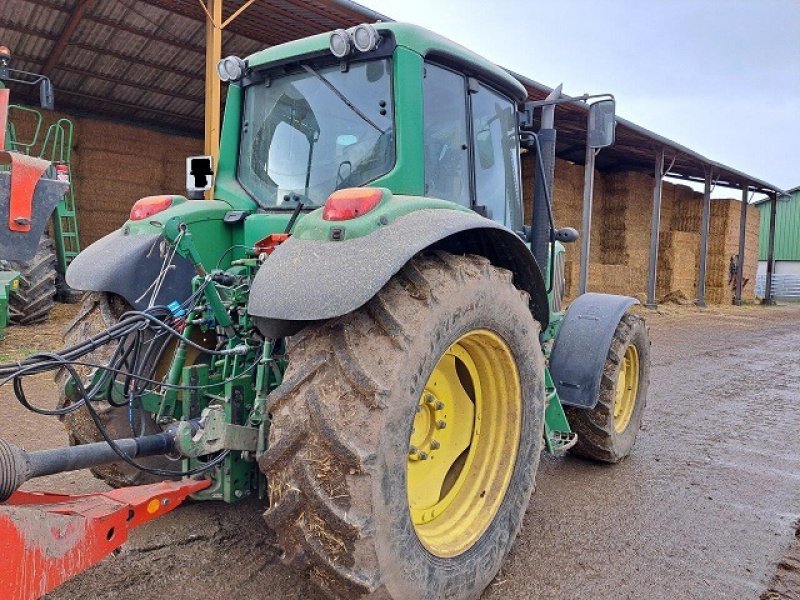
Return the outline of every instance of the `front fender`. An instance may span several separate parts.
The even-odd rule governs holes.
[[[494,263],[513,272],[515,285],[530,294],[532,312],[545,329],[548,323],[549,313],[546,292],[540,270],[524,242],[510,230],[474,213],[440,208],[417,210],[403,216],[365,236],[343,241],[305,240],[293,237],[278,247],[260,268],[252,284],[248,310],[257,320],[261,332],[270,338],[288,335],[300,329],[306,322],[324,320],[350,313],[366,303],[416,254],[426,249],[436,248],[455,253],[483,254]]]
[[[160,250],[162,236],[158,233],[130,234],[121,229],[115,231],[92,244],[76,256],[66,271],[66,282],[74,290],[116,293],[138,310],[146,308],[150,301],[150,293],[145,294],[160,272],[163,262]],[[174,269],[169,270],[154,304],[165,305],[175,300],[182,301],[191,294],[191,282],[195,272],[190,262],[176,254],[173,260]]]
[[[619,321],[630,306],[639,303],[635,298],[609,294],[585,293],[571,303],[561,323],[550,357],[550,372],[562,404],[590,409],[597,403],[604,366]]]

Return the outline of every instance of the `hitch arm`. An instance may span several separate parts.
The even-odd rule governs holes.
[[[0,598],[7,600],[32,600],[42,596],[70,578],[82,572],[100,561],[127,541],[129,530],[169,512],[178,506],[190,495],[208,487],[211,480],[170,481],[147,485],[117,489],[109,492],[83,495],[68,495],[18,491],[4,504],[0,505]]]

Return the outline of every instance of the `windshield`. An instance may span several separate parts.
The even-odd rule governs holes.
[[[269,83],[256,83],[246,89],[244,118],[238,169],[239,181],[261,206],[292,208],[300,201],[309,206],[321,206],[336,189],[361,186],[387,173],[395,163],[391,90],[391,71],[389,59],[351,64],[344,72],[339,64],[314,70],[306,65],[298,72],[272,79]]]

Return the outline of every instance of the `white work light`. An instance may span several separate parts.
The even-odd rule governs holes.
[[[244,60],[236,56],[229,56],[219,60],[217,67],[217,71],[220,78],[223,82],[236,81],[242,78],[246,68],[246,64]]]
[[[343,58],[351,53],[351,39],[347,31],[343,29],[337,29],[330,34],[329,44],[331,53],[337,58]]]
[[[373,25],[367,24],[361,24],[351,30],[351,38],[356,49],[360,52],[365,53],[374,50],[377,45],[379,38],[379,34]]]

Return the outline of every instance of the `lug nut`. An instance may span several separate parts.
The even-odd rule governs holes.
[[[440,410],[444,409],[445,406],[443,402],[439,401],[437,401],[434,406],[436,410]]]
[[[443,420],[439,420],[438,422],[437,420],[437,426],[439,429],[443,429],[446,428],[447,423]]]
[[[414,455],[418,454],[418,449],[414,446],[410,446],[409,451],[409,455]]]
[[[423,461],[428,459],[428,455],[427,453],[423,451],[424,452],[419,452],[418,456],[419,460],[423,460]]]
[[[426,403],[432,403],[434,400],[433,394],[427,393],[424,399]]]
[[[415,408],[415,412],[418,413],[420,413],[422,410],[422,406],[419,404],[417,404]]]
[[[437,440],[431,440],[430,445],[430,446],[432,450],[436,450],[440,448],[441,445],[440,444]]]

